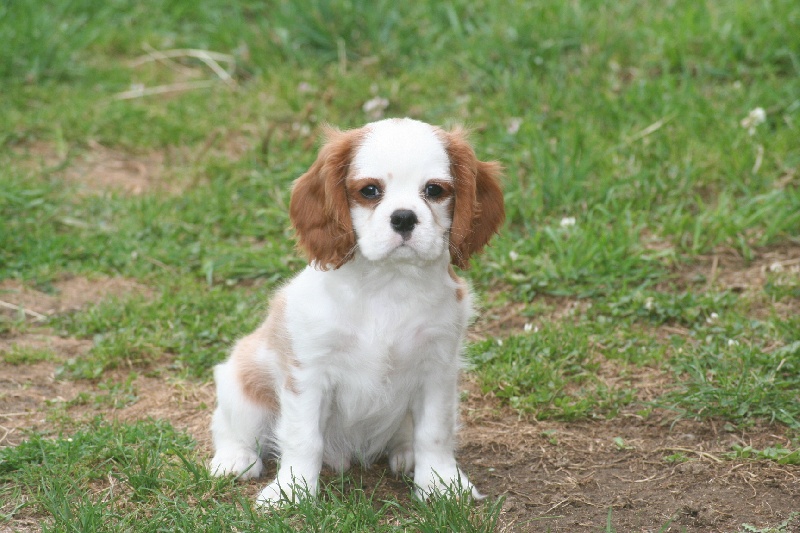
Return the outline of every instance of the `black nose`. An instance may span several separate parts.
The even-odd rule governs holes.
[[[416,214],[410,210],[396,210],[391,214],[390,221],[392,228],[397,232],[406,237],[410,234],[414,227],[418,222]]]

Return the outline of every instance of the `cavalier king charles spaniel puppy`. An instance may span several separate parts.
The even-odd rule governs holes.
[[[480,251],[505,220],[499,163],[479,161],[461,129],[449,131],[410,119],[387,119],[348,131],[330,130],[316,161],[293,185],[289,214],[301,249],[308,257],[309,265],[273,295],[267,318],[257,330],[236,343],[228,360],[214,368],[218,404],[211,423],[215,452],[209,469],[217,475],[233,474],[246,479],[260,476],[267,456],[279,457],[277,476],[258,496],[259,505],[297,498],[297,493],[315,495],[323,462],[337,471],[347,470],[353,460],[367,464],[385,453],[393,473],[412,475],[418,497],[424,498],[453,488],[481,496],[457,465],[454,455],[458,413],[460,352],[473,309],[469,286],[451,266],[468,269],[470,256]]]

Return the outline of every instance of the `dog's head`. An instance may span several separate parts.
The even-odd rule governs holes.
[[[294,183],[290,207],[290,217],[296,231],[299,246],[320,269],[338,268],[354,257],[357,251],[369,261],[389,259],[404,262],[429,262],[449,252],[451,263],[463,269],[468,268],[470,256],[480,251],[499,228],[505,217],[502,192],[498,180],[501,170],[499,163],[478,161],[462,129],[446,131],[412,119],[388,119],[347,131],[331,130],[326,131],[327,140],[311,168]]]

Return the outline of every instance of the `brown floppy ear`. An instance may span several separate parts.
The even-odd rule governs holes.
[[[455,190],[453,212],[453,219],[450,231],[450,245],[451,263],[462,269],[469,269],[469,258],[474,254],[479,253],[501,226],[505,219],[504,201],[499,179],[502,173],[502,166],[497,162],[485,162],[479,161],[467,140],[467,133],[461,128],[456,128],[450,132],[442,132],[450,162],[450,170],[455,182]]]
[[[326,141],[316,160],[307,172],[297,179],[293,185],[290,206],[290,218],[296,233],[298,246],[306,255],[310,262],[315,261],[318,268],[325,270],[332,268],[337,269],[352,258],[355,245],[355,236],[353,231],[345,183],[350,167],[353,151],[364,135],[361,129],[342,131],[327,127],[325,131]]]

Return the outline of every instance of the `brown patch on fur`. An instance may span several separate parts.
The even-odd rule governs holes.
[[[459,286],[456,290],[456,298],[459,302],[463,300],[466,292],[463,286]]]
[[[452,266],[453,265],[448,265],[448,273],[452,280],[457,283],[460,284],[462,280],[461,279],[456,273]]]
[[[459,302],[463,300],[466,294],[466,288],[463,279],[458,276],[454,270],[452,265],[448,265],[448,273],[453,281],[459,286],[456,289],[456,298]]]
[[[290,335],[286,326],[285,318],[286,300],[283,294],[277,293],[272,300],[269,313],[264,323],[253,333],[243,338],[235,345],[231,357],[237,368],[237,375],[244,394],[251,401],[274,411],[279,410],[279,401],[276,389],[276,377],[266,362],[257,359],[256,354],[259,346],[264,346],[276,353],[280,372],[286,376],[282,386],[294,393],[298,392],[296,383],[290,371],[299,365],[292,349]]]
[[[279,407],[279,402],[274,383],[274,376],[262,362],[256,360],[255,355],[259,346],[263,341],[258,331],[237,342],[231,356],[236,366],[238,379],[241,385],[244,395],[252,402],[258,404],[271,411],[277,411]]]
[[[453,207],[453,220],[450,232],[451,263],[462,269],[469,269],[469,257],[480,252],[490,239],[499,229],[505,219],[503,196],[499,181],[502,171],[500,164],[496,162],[483,162],[478,160],[466,137],[466,133],[463,129],[457,128],[450,132],[441,131],[440,135],[445,143],[451,165],[451,172],[455,180],[455,199]]]
[[[285,376],[284,387],[294,393],[298,393],[296,382],[292,374],[292,368],[298,367],[299,363],[292,349],[290,334],[286,325],[286,299],[283,294],[277,293],[272,301],[269,314],[262,328],[268,346],[278,354],[278,363]]]
[[[319,269],[338,268],[351,259],[355,245],[355,236],[353,231],[346,187],[346,181],[354,149],[364,136],[364,129],[341,131],[330,128],[326,132],[327,142],[321,149],[317,159],[308,171],[294,183],[290,205],[290,218],[297,234],[298,245],[305,253],[310,261],[316,261]]]

